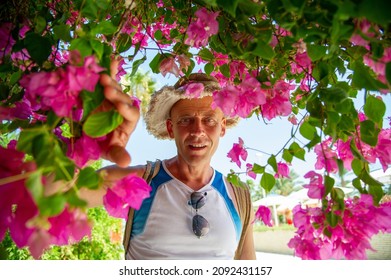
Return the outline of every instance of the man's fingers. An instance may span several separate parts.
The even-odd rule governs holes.
[[[129,154],[124,147],[123,147],[115,145],[110,147],[109,148],[108,155],[108,159],[116,164],[121,167],[125,167],[129,166],[130,162],[131,162],[131,158]]]
[[[116,80],[116,76],[118,72],[118,68],[120,60],[118,59],[120,58],[114,58],[116,59],[112,59],[110,65],[110,74],[112,79]]]
[[[134,127],[136,125],[138,121],[140,116],[140,112],[138,108],[136,106],[130,105],[127,103],[118,103],[117,102],[116,107],[118,111],[123,117],[126,120],[132,123],[134,123]],[[130,130],[133,131],[134,129]]]

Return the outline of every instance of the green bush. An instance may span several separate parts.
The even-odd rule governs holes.
[[[90,241],[86,236],[81,242],[72,245],[64,246],[53,246],[42,255],[42,259],[47,260],[116,260],[123,259],[124,252],[122,242],[123,221],[109,216],[103,207],[88,209],[88,215],[90,219],[94,224]],[[0,244],[0,259],[15,260],[29,260],[33,259],[32,257],[27,249],[19,249],[13,242],[8,233]]]

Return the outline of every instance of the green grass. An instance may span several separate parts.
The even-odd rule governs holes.
[[[271,227],[265,226],[265,225],[258,222],[254,224],[254,231],[257,232],[273,231],[280,230],[284,230],[295,231],[296,229],[293,225],[283,224],[278,225],[280,226],[275,226]]]

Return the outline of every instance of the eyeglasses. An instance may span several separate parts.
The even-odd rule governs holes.
[[[193,192],[191,195],[189,203],[196,211],[196,215],[193,217],[192,224],[192,228],[195,235],[199,238],[206,235],[209,231],[210,227],[208,221],[202,216],[198,214],[198,209],[205,205],[206,200],[205,196],[208,194],[206,192],[202,193],[203,192]]]

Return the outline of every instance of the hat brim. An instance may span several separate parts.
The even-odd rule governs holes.
[[[166,120],[169,119],[170,111],[174,104],[180,100],[185,99],[190,99],[194,98],[184,94],[184,89],[182,88],[177,89],[172,86],[164,86],[163,88],[156,92],[152,95],[150,103],[148,109],[144,115],[144,119],[146,124],[146,127],[150,134],[154,135],[158,139],[171,139],[168,133],[166,126]],[[213,96],[213,93],[216,89],[216,87],[211,87],[205,86],[204,90],[198,98],[202,98],[208,96]],[[238,122],[239,118],[226,117],[226,128],[231,128],[235,126]]]

